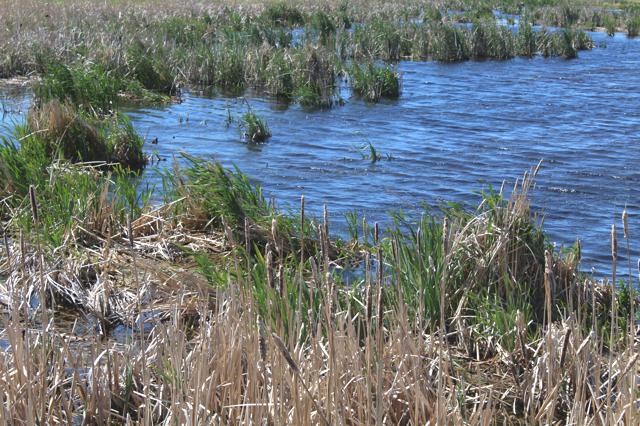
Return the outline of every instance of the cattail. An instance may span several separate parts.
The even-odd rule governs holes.
[[[272,238],[276,246],[276,251],[277,249],[277,222],[275,218],[272,218],[271,226],[271,230]]]
[[[626,208],[623,210],[622,217],[623,226],[624,238],[627,239],[629,238],[628,217],[628,214]]]
[[[128,213],[126,217],[127,225],[127,229],[130,246],[133,248],[134,244],[134,240],[132,226],[131,218],[129,214]]]
[[[312,256],[309,260],[312,276],[312,283],[317,286],[317,285],[319,278],[318,267],[316,258]]]
[[[372,289],[370,275],[371,270],[370,259],[370,253],[366,251],[365,258],[365,268],[366,302],[366,314],[367,324],[369,324],[371,320],[372,314]]]
[[[562,350],[559,364],[561,370],[563,367],[564,363],[568,346],[569,337],[570,337],[572,330],[571,328],[567,328],[567,331],[564,337],[563,342]]]
[[[379,240],[379,226],[378,222],[375,222],[374,227],[374,244],[378,244]]]
[[[449,229],[448,222],[448,218],[445,216],[443,220],[443,251],[444,257],[446,257],[448,253],[449,245],[449,240],[448,231],[449,233],[448,227]]]
[[[614,223],[611,228],[611,254],[614,261],[617,259],[618,249],[617,238],[616,227]]]
[[[284,266],[280,263],[278,272],[279,284],[280,297],[284,299],[285,294],[285,290],[284,271]]]
[[[545,250],[545,269],[544,280],[545,300],[546,322],[546,326],[549,327],[551,326],[552,314],[552,294],[551,285],[552,269],[551,256],[548,250]]]
[[[8,239],[6,232],[7,231],[3,232],[3,241],[7,257],[10,258],[10,251]]]
[[[268,285],[270,288],[274,288],[274,281],[272,252],[270,246],[271,245],[267,243],[266,248],[265,246],[266,256],[266,262],[265,260],[267,271],[267,279]]]
[[[244,230],[245,246],[245,250],[247,254],[247,256],[250,256],[251,252],[250,233],[250,229],[249,220],[246,216],[244,219]]]
[[[298,377],[303,388],[311,400],[317,412],[326,426],[331,424],[313,396],[300,373],[300,371],[296,363],[293,359],[289,351],[284,343],[280,337],[274,332],[272,332],[272,336],[277,346],[280,350],[290,368],[297,377]]]
[[[29,197],[31,206],[33,222],[38,224],[38,208],[36,198],[35,189],[32,184],[29,187]]]
[[[324,212],[323,216],[324,220],[324,228],[325,236],[328,240],[329,234],[329,218],[328,209],[326,204],[324,204]]]
[[[378,304],[377,308],[378,308],[377,314],[378,330],[381,334],[383,326],[383,314],[384,310],[383,297],[383,287],[379,285],[378,289],[377,304]]]
[[[286,361],[291,369],[295,374],[299,374],[299,369],[296,363],[293,359],[289,351],[284,343],[280,337],[274,332],[272,332],[272,336],[276,344],[280,350]]]
[[[364,238],[363,243],[365,246],[368,245],[368,229],[366,217],[363,217],[362,222],[362,226],[363,236]]]
[[[259,336],[259,348],[260,354],[262,361],[266,361],[268,346],[267,348],[266,330],[266,326],[263,320],[258,316],[257,321]]]
[[[301,196],[300,205],[301,217],[300,222],[300,253],[301,263],[305,262],[304,261],[304,248],[305,226],[305,200],[304,196]]]

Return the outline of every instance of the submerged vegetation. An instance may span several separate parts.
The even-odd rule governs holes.
[[[357,95],[371,102],[400,96],[400,79],[392,62],[405,58],[450,61],[510,58],[535,55],[573,57],[592,43],[585,33],[569,25],[557,31],[534,28],[536,13],[514,31],[492,20],[492,10],[463,0],[464,12],[454,19],[444,10],[411,1],[374,8],[357,3],[327,4],[326,8],[280,2],[238,9],[188,2],[184,10],[172,3],[68,1],[53,5],[28,0],[0,17],[16,46],[3,42],[0,75],[39,73],[34,100],[25,123],[0,142],[0,191],[3,240],[0,256],[0,423],[199,424],[269,423],[276,424],[344,424],[629,423],[638,423],[637,290],[631,267],[622,282],[617,275],[618,239],[630,245],[627,213],[611,234],[612,282],[597,282],[579,272],[581,245],[560,250],[549,243],[527,197],[540,166],[519,178],[509,195],[487,190],[474,212],[452,207],[435,216],[429,210],[414,224],[398,212],[388,230],[352,216],[353,242],[332,238],[328,208],[320,220],[306,216],[304,197],[298,212],[279,211],[242,172],[186,155],[163,175],[163,204],[149,205],[151,193],[134,174],[144,166],[143,141],[119,107],[132,102],[163,103],[183,85],[203,85],[234,93],[249,88],[312,108],[327,108],[339,100],[335,87],[346,77]],[[249,109],[240,122],[248,142],[263,142],[271,135],[266,123]],[[582,22],[568,5],[561,18],[565,24]],[[383,158],[369,142],[367,158],[373,163]]]

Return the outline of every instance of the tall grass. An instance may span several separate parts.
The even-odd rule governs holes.
[[[426,214],[416,225],[407,225],[401,215],[386,235],[375,225],[371,244],[343,250],[362,262],[362,276],[354,286],[344,285],[339,274],[342,256],[331,255],[327,216],[315,225],[320,235],[314,251],[284,250],[288,236],[305,235],[296,228],[281,228],[277,214],[241,174],[224,170],[218,165],[195,161],[173,175],[180,186],[169,205],[119,219],[118,210],[127,208],[95,185],[86,210],[74,210],[62,236],[45,244],[38,255],[34,232],[19,220],[7,222],[8,237],[0,259],[5,280],[0,285],[0,300],[11,314],[0,335],[10,350],[0,350],[0,379],[3,383],[0,416],[4,422],[77,421],[170,424],[179,423],[250,422],[268,418],[275,423],[315,424],[392,422],[403,423],[569,422],[585,423],[605,419],[638,420],[634,380],[638,360],[622,319],[628,317],[634,296],[619,297],[613,306],[611,288],[578,275],[578,252],[560,254],[552,250],[531,214],[527,197],[535,172],[525,175],[509,198],[488,191],[477,212],[449,211],[444,222]],[[51,197],[47,191],[78,190],[76,174],[56,186],[38,186],[39,221],[47,224],[50,207],[66,205],[68,199]],[[104,338],[91,330],[72,337],[57,317],[69,309],[98,318]],[[28,303],[33,294],[50,294],[46,303],[53,321],[36,325],[46,312]],[[108,340],[109,332],[119,325],[133,330],[123,344]],[[16,203],[11,216],[30,211],[29,203]],[[67,174],[56,170],[53,181]],[[23,228],[22,239],[13,230]],[[288,220],[305,224],[300,217]]]
[[[316,7],[308,2],[297,3],[275,2],[264,5],[247,4],[227,7],[190,1],[180,8],[175,2],[166,0],[150,8],[148,2],[121,3],[98,3],[81,0],[66,0],[56,10],[32,0],[11,7],[13,0],[4,0],[7,6],[1,20],[8,33],[2,44],[3,55],[0,59],[0,76],[36,73],[44,77],[37,93],[45,100],[71,98],[72,102],[95,109],[99,113],[109,112],[124,102],[160,103],[169,101],[167,95],[179,95],[179,87],[204,86],[237,95],[249,87],[291,101],[298,101],[305,106],[326,108],[333,104],[336,72],[355,62],[363,64],[373,61],[394,62],[403,59],[430,59],[447,62],[475,59],[506,59],[518,54],[529,56],[536,54],[570,56],[567,49],[556,48],[554,42],[541,49],[532,49],[531,41],[521,40],[531,28],[525,27],[518,39],[506,28],[498,26],[485,3],[459,5],[468,12],[460,18],[473,24],[464,27],[453,21],[460,15],[443,15],[444,7],[436,9],[432,4],[407,0],[394,4],[379,4],[379,10],[360,2],[344,3],[330,2]],[[575,18],[573,8],[569,7],[560,14],[565,24],[586,22],[586,17]],[[546,15],[527,14],[526,22],[553,22],[543,16],[557,16],[550,12]],[[616,26],[623,27],[624,23],[616,16]],[[47,14],[53,18],[37,19]]]
[[[147,162],[143,152],[143,140],[137,133],[128,118],[124,115],[116,113],[107,117],[99,118],[78,110],[73,105],[68,103],[62,104],[57,101],[51,101],[40,106],[33,106],[29,112],[26,125],[22,127],[17,127],[17,137],[20,141],[22,148],[28,151],[39,144],[50,159],[62,158],[73,161],[112,163],[117,163],[134,170],[142,169]]]
[[[243,120],[244,135],[249,142],[256,143],[264,142],[271,137],[271,132],[266,122],[261,118],[251,111],[249,111],[243,115]]]
[[[118,75],[113,71],[109,71],[98,65],[68,67],[60,63],[51,63],[47,67],[43,78],[34,85],[34,94],[38,102],[42,104],[52,101],[67,102],[74,103],[78,108],[95,115],[107,115],[113,112],[119,104],[128,103],[162,104],[169,101],[169,97],[149,91],[145,84],[152,85],[147,80],[131,80]]]
[[[365,99],[370,102],[377,102],[382,98],[389,98],[394,99],[400,97],[400,89],[399,76],[398,72],[389,67],[377,67],[371,63],[364,65],[356,65],[352,66],[349,72],[354,92]]]

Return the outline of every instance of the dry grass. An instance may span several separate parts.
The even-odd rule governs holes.
[[[53,249],[39,244],[37,234],[7,239],[2,255],[0,302],[6,307],[0,339],[7,348],[0,351],[1,421],[6,424],[62,423],[183,424],[406,424],[478,424],[501,423],[635,424],[638,419],[638,342],[627,328],[594,328],[586,311],[556,301],[570,301],[611,310],[611,288],[576,277],[572,260],[548,255],[541,265],[526,252],[526,245],[515,246],[509,230],[531,215],[526,197],[533,178],[526,175],[505,207],[484,207],[471,221],[448,220],[442,239],[446,273],[440,278],[441,304],[446,306],[456,288],[466,288],[460,307],[495,273],[510,274],[515,283],[543,283],[537,334],[518,312],[512,331],[514,347],[508,349],[501,335],[481,334],[461,307],[451,317],[442,310],[441,326],[429,327],[422,322],[427,312],[408,304],[406,291],[393,272],[405,267],[375,244],[368,252],[362,287],[351,288],[341,285],[324,248],[303,264],[280,257],[276,239],[264,246],[266,262],[246,255],[247,241],[237,242],[231,229],[200,232],[187,212],[170,205],[146,212],[130,224],[113,221],[107,200],[87,229],[77,227],[69,245]],[[183,248],[207,255],[227,271],[221,284],[206,280]],[[94,324],[84,333],[75,333],[55,318],[70,310],[79,322]],[[506,226],[489,235],[486,227],[498,215]],[[112,339],[114,327],[128,326],[123,342]],[[389,268],[377,268],[371,258],[384,258]],[[464,264],[464,287],[454,284]]]
[[[104,174],[92,166],[48,161],[4,139],[0,153],[3,238],[0,259],[0,424],[9,424],[449,424],[638,424],[638,353],[634,283],[630,264],[626,292],[579,275],[579,249],[560,254],[547,245],[527,202],[538,168],[517,181],[507,201],[499,194],[487,194],[475,213],[450,211],[443,222],[425,219],[417,230],[391,230],[385,238],[376,224],[373,244],[338,245],[330,239],[327,212],[323,223],[281,214],[270,207],[245,176],[193,158],[188,168],[171,173],[169,203],[155,208],[141,206],[127,175]],[[77,49],[100,44],[100,62],[120,66],[128,43],[114,36],[113,22],[140,28],[168,17],[223,13],[223,5],[190,1],[178,8],[175,2],[93,2],[77,0],[58,4],[2,1],[3,19],[16,37],[0,40],[12,69],[37,70],[40,51],[65,59]],[[288,59],[306,63],[293,78],[304,81],[306,93],[292,93],[289,80],[278,81],[271,90],[287,95],[327,98],[325,76],[334,77],[333,54],[318,56],[325,48],[307,46],[294,59],[282,57],[271,67],[278,71]],[[68,105],[45,106],[31,117],[34,126],[59,140],[74,120]],[[407,1],[397,5],[384,2],[378,10],[354,2],[362,20],[422,7],[423,2]],[[363,269],[359,284],[345,286],[339,271],[350,261]],[[260,13],[264,6],[238,2],[248,15]],[[307,13],[319,10],[311,1],[302,6]],[[255,58],[267,55],[271,48],[261,47]],[[29,45],[29,55],[11,56]],[[623,224],[625,242],[629,245],[629,229]],[[612,243],[612,257],[615,265],[618,247]]]

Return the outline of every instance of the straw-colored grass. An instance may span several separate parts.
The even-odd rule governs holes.
[[[104,168],[105,161],[128,156],[127,139],[142,144],[129,123],[118,122],[106,132],[95,128],[91,120],[104,120],[116,91],[110,72],[136,82],[146,90],[172,91],[179,82],[213,84],[230,91],[253,85],[312,107],[331,106],[335,79],[346,69],[343,60],[395,60],[408,55],[449,61],[539,52],[571,57],[587,41],[575,32],[509,35],[491,24],[465,29],[448,22],[428,4],[427,25],[390,25],[420,15],[424,2],[379,3],[379,8],[333,4],[230,5],[214,4],[134,1],[96,2],[70,0],[54,4],[25,0],[1,15],[13,43],[3,40],[2,74],[45,72],[53,62],[69,64],[79,54],[78,76],[53,82],[80,82],[72,97],[52,83],[51,99],[41,95],[21,133],[0,142],[0,216],[3,228],[0,256],[0,424],[490,424],[635,424],[639,422],[636,286],[630,264],[624,287],[595,282],[579,272],[580,246],[560,252],[549,246],[527,199],[539,167],[518,179],[509,197],[489,191],[476,211],[448,210],[442,219],[425,215],[414,227],[399,219],[386,232],[364,223],[365,240],[349,244],[331,239],[327,209],[321,222],[307,218],[303,201],[298,215],[277,211],[240,170],[228,171],[218,164],[188,157],[185,166],[166,173],[165,205],[148,206],[148,196],[123,168]],[[397,96],[399,83],[392,69],[370,66],[372,98]],[[631,245],[628,215],[623,215],[622,238],[611,229],[613,271],[624,270],[618,263],[618,241]],[[282,29],[302,25],[310,32],[297,47]],[[362,273],[353,285],[343,282],[342,269],[353,266]],[[95,158],[74,143],[81,139],[100,152]],[[487,14],[484,7],[468,11],[476,19]],[[359,31],[346,32],[352,21],[364,24]],[[96,61],[102,68],[86,68],[86,61]]]
[[[10,213],[25,209],[31,215],[31,228],[22,228],[19,221],[9,219],[1,261],[0,303],[4,306],[0,376],[3,387],[0,421],[7,423],[67,423],[71,422],[149,424],[245,424],[267,420],[275,424],[373,424],[518,423],[633,424],[639,419],[636,380],[638,361],[634,328],[627,308],[635,303],[619,298],[614,312],[611,288],[578,275],[577,258],[546,251],[530,215],[527,196],[535,171],[517,184],[510,199],[503,203],[497,194],[488,195],[477,214],[452,214],[443,225],[433,221],[412,232],[398,230],[384,239],[377,226],[373,245],[343,249],[342,255],[331,254],[327,222],[317,225],[320,243],[303,242],[306,252],[284,250],[287,239],[305,236],[283,234],[274,218],[271,229],[258,223],[249,208],[261,195],[246,197],[232,228],[220,209],[215,223],[202,214],[198,192],[211,172],[196,163],[198,178],[176,171],[182,195],[168,205],[122,217],[117,199],[99,196],[70,227],[62,245],[50,245],[40,232],[50,212],[37,206],[50,201],[42,187],[30,194],[34,208],[18,202]],[[348,252],[365,263],[362,282],[354,287],[342,285],[336,267]],[[76,325],[55,319],[73,311]],[[112,339],[123,326],[130,330],[118,342]],[[226,182],[239,191],[250,191],[234,180]],[[75,170],[51,169],[51,178]],[[86,331],[72,331],[83,323]]]

